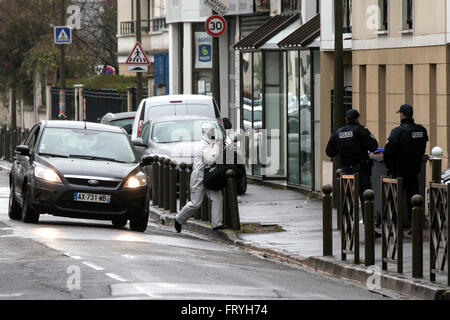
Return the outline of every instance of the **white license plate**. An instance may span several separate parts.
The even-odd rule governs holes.
[[[75,192],[74,195],[74,201],[90,202],[99,203],[110,203],[111,199],[111,196],[109,195],[96,194]]]

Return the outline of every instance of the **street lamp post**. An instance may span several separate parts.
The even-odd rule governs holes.
[[[136,0],[136,40],[141,44],[142,37],[141,32],[141,5],[140,0]],[[136,103],[138,106],[142,99],[143,94],[142,91],[143,91],[142,86],[142,74],[141,72],[137,72],[136,78],[137,76],[136,95]]]
[[[59,118],[62,119],[66,118],[66,110],[65,87],[65,45],[61,43],[60,48],[60,82],[59,105]],[[61,26],[65,25],[65,0],[61,0],[61,21],[60,19]]]

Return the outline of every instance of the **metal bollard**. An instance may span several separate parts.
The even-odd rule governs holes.
[[[237,231],[241,229],[240,223],[239,210],[237,199],[236,185],[235,176],[236,176],[234,170],[231,169],[226,172],[227,180],[227,184],[226,191],[228,194],[228,199],[231,225],[232,229]]]
[[[159,184],[158,191],[159,189],[158,200],[158,204],[159,208],[163,208],[164,206],[164,163],[165,159],[164,157],[160,157],[159,160],[159,178],[158,182]]]
[[[341,204],[340,196],[341,188],[341,177],[342,169],[338,169],[336,172],[336,182],[337,184],[336,193],[332,195],[337,199],[337,230],[341,230],[341,219],[342,221]]]
[[[332,242],[333,238],[332,223],[332,199],[331,195],[332,191],[332,185],[325,185],[321,188],[324,194],[323,199],[323,256],[333,256]]]
[[[364,207],[365,241],[365,265],[366,267],[370,266],[375,265],[375,231],[374,208],[374,203],[373,201],[375,196],[375,192],[371,189],[367,189],[363,194],[365,201]]]
[[[423,278],[423,206],[424,200],[421,195],[415,195],[411,198],[411,202],[413,206],[412,213],[412,237],[413,235],[412,244],[412,276],[415,278]]]
[[[188,174],[187,178],[188,182],[188,199],[190,202],[191,198],[191,191],[190,182],[191,176],[193,169],[193,164],[191,163],[192,164],[188,164]]]
[[[154,160],[152,166],[152,179],[153,177],[152,184],[152,205],[154,206],[158,206],[159,190],[159,156],[156,155],[152,157]]]
[[[4,139],[5,131],[3,127],[1,128],[0,129],[0,159],[4,157],[4,152],[5,148]]]
[[[168,210],[170,209],[169,196],[169,176],[170,164],[171,160],[168,158],[167,157],[164,161],[164,177],[163,175],[164,181],[164,186],[163,193],[164,191],[163,200],[164,201],[163,204],[164,210]]]
[[[177,211],[177,191],[176,187],[177,173],[176,168],[177,164],[174,160],[170,162],[169,181],[169,208],[171,213],[176,213]]]
[[[432,165],[432,182],[439,183],[441,183],[442,165],[442,161],[443,153],[441,148],[439,147],[434,147],[432,150],[432,159],[431,157]]]
[[[187,201],[187,187],[188,189],[187,182],[187,171],[186,173],[187,166],[185,163],[181,163],[179,167],[180,167],[180,187],[179,185],[180,194],[179,199],[180,197],[180,209],[184,207],[186,205]]]
[[[225,225],[230,226],[231,226],[231,218],[229,212],[230,212],[229,207],[229,198],[228,200],[229,195],[225,188],[222,193],[223,193],[223,199],[224,203],[223,208],[223,221]]]

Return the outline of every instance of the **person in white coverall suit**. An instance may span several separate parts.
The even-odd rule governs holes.
[[[202,138],[199,147],[195,149],[193,168],[190,179],[191,199],[181,210],[177,215],[175,221],[175,228],[177,232],[181,232],[181,228],[184,223],[195,214],[198,209],[200,209],[205,193],[211,201],[211,225],[214,230],[217,230],[223,228],[223,196],[221,191],[215,191],[206,189],[203,182],[204,174],[204,169],[208,166],[213,165],[221,154],[219,146],[221,145],[220,141],[214,139],[214,126],[210,123],[206,123],[202,125]]]

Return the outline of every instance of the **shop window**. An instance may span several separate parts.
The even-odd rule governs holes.
[[[388,30],[388,15],[389,11],[388,9],[389,5],[388,0],[379,0],[380,19],[379,22],[379,30]]]
[[[344,28],[344,33],[351,33],[352,31],[352,0],[344,0],[344,14],[343,18]]]
[[[411,30],[413,29],[414,11],[414,1],[412,0],[402,0],[402,29],[405,30]]]
[[[255,12],[269,12],[270,10],[270,0],[255,0],[254,3]]]

